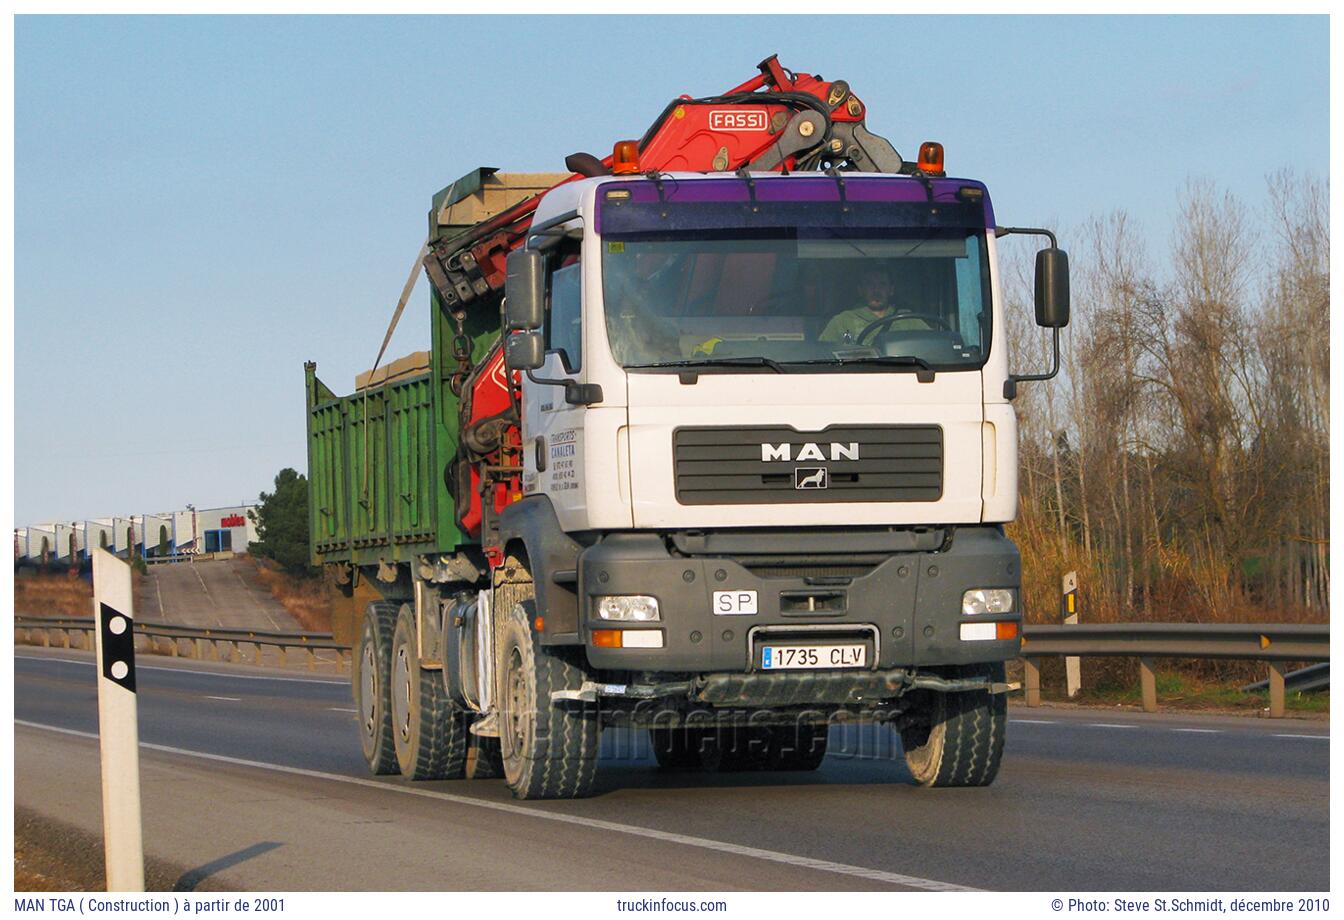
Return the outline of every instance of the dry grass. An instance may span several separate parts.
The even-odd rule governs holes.
[[[29,577],[16,577],[14,583],[14,613],[21,615],[66,618],[87,618],[92,616],[93,588],[91,582],[75,575],[59,574],[40,574]]]
[[[14,611],[18,615],[59,618],[92,618],[93,587],[90,579],[74,573],[40,573],[29,576],[16,577],[14,583]],[[133,602],[138,610],[146,576],[132,570]]]
[[[1105,590],[1108,582],[1104,561],[1087,554],[1079,544],[1059,540],[1043,516],[1025,507],[1017,521],[1008,527],[1008,535],[1017,543],[1022,555],[1022,587],[1027,623],[1061,623],[1061,576],[1068,571],[1078,572],[1080,621],[1086,623],[1159,622],[1218,624],[1255,623],[1328,623],[1327,611],[1259,606],[1244,600],[1211,605],[1183,554],[1168,546],[1159,554],[1165,566],[1153,581],[1153,594],[1146,610],[1137,609]],[[1266,664],[1255,661],[1163,659],[1163,668],[1196,685],[1237,686],[1266,678]],[[1137,664],[1133,659],[1088,658],[1083,667],[1083,691],[1110,692],[1122,687],[1137,686]],[[1042,683],[1063,684],[1063,659],[1043,659],[1041,663]],[[1303,665],[1289,663],[1289,670]]]
[[[332,602],[327,585],[321,578],[297,578],[287,573],[271,560],[250,555],[245,557],[256,569],[257,577],[281,604],[299,623],[303,631],[330,632],[332,627]]]

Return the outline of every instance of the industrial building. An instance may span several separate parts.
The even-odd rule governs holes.
[[[190,506],[183,510],[66,522],[41,523],[14,528],[14,553],[16,566],[69,568],[87,565],[91,549],[104,548],[121,558],[143,557],[148,561],[176,561],[206,554],[246,552],[249,543],[259,539],[252,515],[256,505],[241,505],[199,510]]]

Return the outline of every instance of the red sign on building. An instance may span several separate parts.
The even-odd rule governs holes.
[[[221,518],[220,525],[223,528],[244,527],[246,522],[243,515],[230,515]]]

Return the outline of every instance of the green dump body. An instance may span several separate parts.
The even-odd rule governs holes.
[[[316,376],[316,363],[305,364],[311,557],[314,564],[342,562],[363,565],[412,561],[418,555],[455,551],[469,540],[458,528],[450,468],[458,453],[459,399],[450,386],[453,376],[461,370],[452,350],[457,327],[431,287],[431,334],[429,371],[364,388],[348,396],[338,396]],[[452,239],[520,201],[541,193],[569,174],[503,174],[485,167],[472,171],[433,196],[429,220],[430,239]],[[499,295],[481,297],[468,305],[463,330],[473,343],[470,365],[476,367],[500,335]]]
[[[310,537],[313,564],[345,562],[361,565],[410,561],[418,555],[456,550],[465,540],[458,528],[448,472],[458,450],[459,402],[449,383],[457,368],[450,345],[456,330],[432,296],[433,317],[430,372],[374,386],[340,397],[316,377],[316,364],[305,364],[307,397]],[[489,310],[478,310],[468,317],[466,331],[473,341],[472,364],[479,362],[500,332],[493,307]]]

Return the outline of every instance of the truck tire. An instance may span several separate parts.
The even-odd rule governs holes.
[[[680,726],[669,728],[649,728],[649,735],[653,754],[660,768],[667,770],[682,771],[696,769],[701,766],[700,753],[704,736],[704,730]]]
[[[465,778],[470,779],[491,779],[503,776],[503,767],[498,738],[469,735],[465,765]]]
[[[907,765],[917,784],[928,787],[961,787],[986,786],[993,782],[1001,762],[1007,718],[1005,694],[991,694],[987,691],[950,692],[930,692],[900,732]],[[994,681],[1004,681],[1004,664],[961,667],[948,676],[967,677],[987,675]]]
[[[500,626],[496,648],[501,751],[505,778],[517,799],[581,798],[590,794],[596,772],[601,729],[597,704],[574,701],[553,704],[552,691],[578,689],[587,677],[585,670],[562,656],[572,651],[544,648],[537,643],[530,624],[536,612],[533,599],[520,600],[511,610],[496,612]]]
[[[810,771],[818,769],[826,756],[829,732],[827,725],[800,724],[796,726],[776,726],[771,729],[771,741],[768,768],[775,771]]]
[[[459,778],[463,775],[466,757],[468,722],[465,714],[453,706],[446,693],[439,673],[421,668],[419,662],[414,608],[409,604],[402,604],[397,614],[392,644],[391,667],[391,699],[392,735],[397,764],[403,776],[414,781]]]
[[[398,768],[393,739],[392,717],[389,691],[390,685],[391,648],[397,619],[397,604],[376,600],[368,604],[363,618],[352,668],[352,690],[360,733],[362,751],[371,772],[376,775],[394,774]]]

